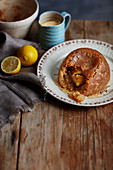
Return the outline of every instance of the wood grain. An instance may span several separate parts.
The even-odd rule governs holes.
[[[92,120],[92,127],[91,127],[93,131],[92,130],[91,136],[93,144],[93,159],[92,166],[93,164],[93,169],[107,169],[112,170],[113,168],[113,162],[112,164],[113,158],[113,116],[113,103],[109,104],[107,104],[107,105],[94,108],[95,110],[95,114],[92,114],[92,110],[90,113],[89,110],[91,109],[88,109],[87,114],[87,121],[88,121],[90,117]],[[86,21],[85,24],[85,34],[86,38],[91,39],[95,39],[108,42],[109,43],[113,44],[113,37],[112,39],[113,33],[113,24],[112,22],[108,22],[102,21],[103,22],[95,21]],[[91,123],[87,124],[90,125],[91,125]]]
[[[56,100],[52,97],[48,95],[48,100],[33,112],[29,114],[23,114],[22,119],[22,130],[20,142],[19,168],[21,170],[26,169],[31,170],[29,169],[37,170],[35,169],[44,170],[59,170],[57,169],[66,170],[85,170],[89,169],[94,170],[107,169],[112,170],[113,168],[112,162],[113,158],[112,154],[113,150],[112,144],[113,140],[113,124],[112,126],[113,118],[113,103],[105,106],[88,108],[86,107],[78,107],[69,105]],[[108,26],[112,33],[112,23],[105,22],[87,21],[72,21],[69,28],[66,32],[66,40],[86,38],[94,39],[98,39],[103,41],[112,42],[109,35]],[[24,138],[27,130],[27,139],[23,144],[23,136]],[[27,149],[27,148],[29,148],[29,153]],[[106,28],[105,30],[102,28]]]
[[[84,21],[79,20],[77,21],[72,21],[69,26],[66,32],[65,38],[66,42],[67,40],[80,39],[84,38]]]
[[[42,170],[43,169],[65,169],[65,170],[70,168],[70,163],[72,163],[68,161],[69,157],[69,152],[71,155],[71,151],[72,151],[75,144],[75,136],[73,136],[73,130],[69,132],[70,127],[68,127],[68,119],[72,117],[71,114],[72,110],[70,110],[70,105],[65,104],[61,102],[60,102],[49,95],[48,100],[44,103],[31,114],[23,114],[22,119],[22,131],[20,141],[20,146],[19,165],[19,169],[23,170],[25,168],[30,170],[31,169],[35,170],[38,166],[38,169]],[[67,30],[66,35],[66,40],[74,39],[79,38],[83,38],[83,22],[81,21],[72,21],[74,22],[70,24],[70,29]],[[21,142],[23,141],[23,137],[26,133],[27,130],[28,135],[27,140],[25,143]],[[65,134],[69,135],[69,140],[67,135],[67,140],[65,144]],[[74,115],[74,111],[76,107],[71,106],[72,109],[73,107],[73,117]],[[72,121],[72,126],[76,127],[74,121]],[[73,148],[70,150],[68,150],[68,146],[69,147]],[[73,144],[72,146],[70,146],[71,144],[71,139]],[[30,152],[28,152],[27,147],[29,148]],[[36,120],[38,121],[37,126],[36,125]],[[64,153],[64,146],[66,150]],[[67,157],[67,153],[68,155],[68,160]],[[75,116],[75,120],[76,122],[76,118]],[[32,145],[32,141],[34,141],[33,143]],[[74,160],[74,156],[72,159]],[[78,112],[80,112],[79,109]],[[34,123],[31,122],[34,121]],[[68,108],[68,113],[67,111]],[[31,126],[32,123],[32,128]]]
[[[46,98],[46,102],[43,101],[40,105],[36,107],[34,111],[26,113],[23,113],[21,119],[19,118],[17,122],[14,126],[10,126],[6,132],[5,129],[1,137],[0,146],[0,155],[2,155],[0,158],[0,170],[4,170],[10,168],[11,170],[16,169],[16,165],[18,170],[113,170],[113,103],[102,106],[96,107],[80,107],[67,104],[57,100],[48,94]],[[70,27],[66,30],[66,40],[86,38],[91,39],[95,39],[105,41],[109,43],[113,44],[113,22],[97,21],[71,21]],[[29,35],[31,39],[37,41],[36,37],[34,36],[34,32],[37,36],[37,23],[35,23]],[[11,144],[11,137],[13,133],[15,140],[12,140],[13,148]],[[20,119],[21,120],[20,135],[19,139],[19,131]],[[17,146],[19,141],[19,147]],[[33,38],[32,35],[32,30],[33,32]]]
[[[16,123],[11,124],[7,124],[2,130],[1,132],[0,130],[0,170],[6,170],[10,169],[11,170],[15,170],[16,168],[17,161],[18,149],[19,136],[20,122],[20,115],[17,115],[15,122]]]
[[[85,38],[92,39],[100,40],[105,42],[113,44],[113,22],[101,21],[102,22],[98,21],[85,21]]]

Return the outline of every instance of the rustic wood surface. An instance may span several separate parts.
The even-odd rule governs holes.
[[[95,107],[83,107],[73,106],[59,101],[48,94],[45,102],[36,107],[34,111],[17,115],[16,123],[3,128],[0,134],[0,170],[64,170],[113,170],[113,103],[108,104],[103,106]],[[113,44],[113,22],[95,21],[72,21],[66,33],[66,40],[79,39],[84,38],[101,40],[109,43]],[[37,33],[37,22],[35,22],[28,37],[32,39],[32,40],[37,41],[36,37]]]

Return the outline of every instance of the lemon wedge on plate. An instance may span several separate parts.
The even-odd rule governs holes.
[[[10,57],[6,57],[1,63],[1,69],[4,73],[9,74],[15,74],[19,72],[21,68],[21,63],[19,59],[20,58],[18,58],[14,56],[8,56]]]

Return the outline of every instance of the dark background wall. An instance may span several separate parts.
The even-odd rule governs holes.
[[[50,10],[60,11],[58,12],[66,11],[71,14],[72,18],[72,19],[76,19],[99,20],[104,20],[113,21],[113,0],[38,0],[40,9],[39,10],[39,16],[42,12]]]

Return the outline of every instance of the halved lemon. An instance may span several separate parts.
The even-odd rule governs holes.
[[[1,69],[4,73],[9,74],[15,74],[19,72],[21,68],[21,63],[19,59],[20,58],[18,58],[14,56],[8,56],[10,57],[6,57],[1,63]]]

